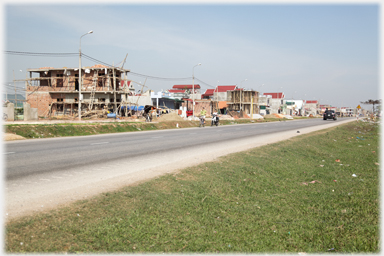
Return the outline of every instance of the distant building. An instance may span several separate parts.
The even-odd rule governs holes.
[[[156,108],[175,109],[179,109],[183,101],[183,100],[174,96],[178,93],[169,92],[170,90],[167,92],[160,92],[156,93],[152,91],[151,92],[150,96],[152,100],[152,105],[158,107]]]
[[[340,115],[344,117],[350,117],[355,115],[356,113],[355,109],[350,107],[341,107],[340,110]]]
[[[264,116],[270,114],[270,106],[268,105],[272,97],[271,95],[266,95],[263,94],[259,95],[259,114]]]
[[[193,96],[196,99],[200,99],[202,98],[200,90],[201,88],[199,84],[183,84],[181,85],[173,85],[172,89],[170,90],[184,90],[184,92],[179,91],[179,93],[183,93],[189,95],[189,97],[191,100]]]
[[[228,99],[228,91],[233,91],[237,89],[238,89],[236,85],[220,85],[215,88],[213,94],[213,100],[218,101],[227,101]]]
[[[214,94],[214,90],[216,89],[207,89],[203,95],[202,93],[202,99],[213,99]]]
[[[322,114],[326,111],[326,109],[335,111],[336,113],[337,111],[337,107],[333,107],[330,105],[319,105],[319,113]]]
[[[312,115],[314,116],[318,114],[319,114],[319,102],[316,100],[305,100],[304,103],[303,111],[303,115],[308,116],[308,115]]]
[[[300,116],[304,113],[302,113],[304,102],[303,100],[284,100],[284,112],[285,114],[292,115]]]
[[[15,94],[3,94],[3,104],[7,102],[7,101],[13,103],[14,105],[14,107],[21,108],[23,108],[23,103],[26,101],[24,96],[20,94],[16,94],[16,97]],[[16,104],[17,101],[17,106]]]
[[[269,106],[269,110],[270,114],[279,114],[283,112],[283,107],[285,96],[283,92],[272,92],[270,93],[263,93],[263,95],[268,96],[268,95],[272,97],[270,98],[268,98],[267,105]]]

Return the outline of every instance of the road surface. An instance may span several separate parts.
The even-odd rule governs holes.
[[[169,130],[134,132],[113,134],[14,141],[5,143],[4,151],[5,169],[6,215],[7,219],[23,216],[39,211],[45,211],[81,199],[144,181],[166,173],[171,173],[186,167],[213,160],[221,156],[276,142],[310,132],[330,127],[355,120],[344,118],[336,121],[330,120],[315,119],[248,124],[213,127],[175,129]]]

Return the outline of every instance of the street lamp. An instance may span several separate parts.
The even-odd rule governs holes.
[[[81,38],[86,35],[88,34],[92,34],[93,32],[92,30],[85,34],[80,37],[79,52],[79,92],[78,107],[79,121],[81,121],[81,94],[82,80],[81,69],[82,71],[81,60]]]
[[[197,66],[201,65],[201,63],[199,63],[193,67],[193,76],[192,74],[193,80],[193,89],[192,87],[193,93],[193,115],[195,118],[194,106],[195,106],[194,91],[194,68]]]

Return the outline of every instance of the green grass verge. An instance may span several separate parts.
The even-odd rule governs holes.
[[[173,129],[195,127],[199,126],[199,121],[167,121],[163,122],[155,122],[151,123],[141,122],[118,122],[96,123],[90,123],[86,124],[82,123],[40,124],[12,124],[4,125],[6,133],[11,133],[22,136],[27,139],[50,138],[55,137],[78,136],[124,132],[146,131],[150,130]],[[268,122],[279,121],[279,118],[269,118],[264,120],[237,119],[233,120],[221,120],[219,125],[225,125],[242,124],[258,122]],[[207,120],[209,125],[210,125],[209,120]]]
[[[367,122],[353,122],[333,128],[299,136],[289,140],[230,155],[213,162],[209,162],[114,192],[106,193],[92,199],[81,201],[61,209],[15,220],[7,223],[5,233],[5,251],[9,253],[44,252],[67,253],[110,253],[114,252],[187,253],[193,252],[204,253],[264,253],[301,252],[313,253],[334,252],[379,252],[379,125]]]

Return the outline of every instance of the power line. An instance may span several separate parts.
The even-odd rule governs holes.
[[[108,64],[102,61],[96,59],[83,53],[81,55],[85,58],[89,60],[94,61],[96,63],[103,64],[109,67],[112,67],[113,65]]]
[[[78,55],[78,53],[43,53],[29,52],[11,51],[5,51],[6,54],[17,55],[34,56],[38,56],[55,57],[69,57]]]
[[[216,87],[204,82],[204,81],[201,80],[195,77],[195,80],[207,86],[212,88],[216,88]]]
[[[145,78],[157,80],[184,80],[191,79],[191,77],[177,78],[166,78],[153,76],[147,75],[142,74],[130,71],[129,74],[135,75],[138,76]],[[100,63],[110,67],[114,66],[109,64],[94,58],[83,53],[82,54],[83,57],[89,60],[95,61],[96,63]]]
[[[42,53],[32,52],[12,51],[5,51],[6,54],[16,55],[33,56],[55,57],[69,57],[78,56],[78,53]],[[129,74],[149,79],[156,80],[170,81],[183,80],[188,80],[193,78],[191,77],[173,78],[169,78],[153,76],[138,73],[130,71]],[[96,63],[105,65],[109,67],[113,67],[113,65],[107,63],[94,58],[90,56],[83,53],[81,53],[81,56],[87,59]],[[195,77],[196,80],[205,85],[212,88],[215,88],[215,86],[210,85],[196,78]]]
[[[192,77],[176,78],[166,78],[151,76],[137,73],[133,72],[129,72],[130,74],[138,76],[147,78],[157,80],[187,80],[192,79]]]

